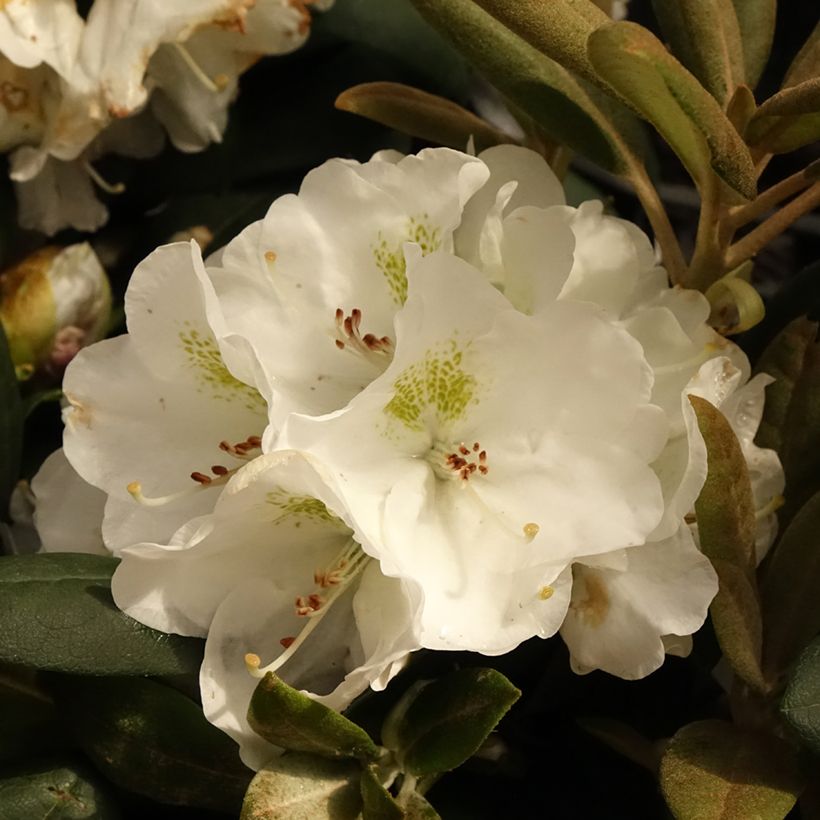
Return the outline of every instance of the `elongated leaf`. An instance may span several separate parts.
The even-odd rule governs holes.
[[[802,786],[802,780],[797,762],[790,748],[776,737],[745,732],[724,721],[708,720],[690,724],[679,731],[672,739],[661,762],[660,781],[664,796],[676,820],[749,820],[754,817],[763,820],[779,820],[789,813]]]
[[[725,107],[739,85],[745,82],[743,50],[738,20],[732,0],[653,0],[653,7],[666,39],[671,45],[673,52],[713,96]]]
[[[787,72],[784,81],[784,88],[799,84],[805,81],[820,76],[820,20],[815,27],[798,53]]]
[[[750,144],[762,147],[775,153],[789,152],[820,139],[820,77],[815,77],[783,90],[766,101],[758,110],[748,127],[746,135]]]
[[[201,707],[176,690],[148,679],[132,678],[88,678],[61,676],[52,686],[59,707],[79,745],[108,779],[122,787],[160,802],[237,813],[252,773],[240,763],[236,744],[204,718]]]
[[[771,374],[777,381],[767,389],[765,412],[758,439],[761,445],[772,447],[778,452],[785,471],[787,489],[785,506],[780,512],[781,523],[787,522],[820,487],[820,346],[816,341],[818,325],[802,317],[790,323],[772,342],[759,359],[757,370]]]
[[[719,591],[710,609],[716,634],[722,650],[733,670],[756,691],[765,692],[766,686],[761,669],[762,637],[761,615],[755,576],[755,522],[753,497],[748,469],[736,436],[725,417],[706,400],[696,396],[689,396],[708,450],[708,472],[705,484],[695,504],[701,549],[711,560],[719,578]]]
[[[248,713],[248,720],[253,730],[270,742],[285,749],[312,753],[329,757],[354,757],[364,760],[376,760],[380,754],[378,748],[364,730],[340,714],[286,684],[274,674],[268,673],[259,683],[252,697]]]
[[[792,673],[780,705],[780,713],[809,749],[820,755],[820,638],[813,641],[801,654]]]
[[[505,26],[540,51],[562,66],[593,82],[597,82],[598,78],[587,54],[586,45],[588,37],[600,25],[609,22],[610,18],[589,0],[529,0],[525,3],[518,0],[476,0],[477,4]]]
[[[447,99],[399,83],[378,82],[359,85],[345,91],[336,99],[336,108],[363,116],[412,136],[464,151],[471,137],[475,140],[476,150],[480,151],[497,144],[513,142],[511,138],[498,130],[487,122]]]
[[[86,767],[67,762],[59,765],[42,765],[19,771],[13,776],[0,779],[0,817],[6,820],[118,820],[121,815],[115,804],[95,780],[99,780]]]
[[[405,810],[405,816],[406,820],[440,820],[440,817],[432,805],[423,796],[416,792],[412,792],[408,800]]]
[[[241,820],[355,820],[360,814],[362,806],[359,784],[360,768],[354,761],[333,760],[302,753],[288,753],[269,762],[253,779],[247,792],[241,812]]]
[[[440,773],[456,768],[476,752],[486,738],[521,694],[501,673],[491,669],[467,668],[454,672],[419,689],[410,703],[402,705],[402,714],[394,727],[396,750],[406,771],[418,776]]]
[[[110,579],[118,561],[101,555],[53,554],[0,557],[0,661],[22,664],[44,669],[96,675],[117,674],[127,675],[196,673],[201,662],[202,641],[166,635],[141,625],[118,610],[110,597]]]
[[[361,779],[361,790],[363,805],[362,820],[404,820],[405,812],[383,785],[378,778],[375,767],[371,765],[363,768]]]
[[[743,50],[746,82],[752,89],[756,86],[768,61],[774,36],[777,12],[777,0],[732,0],[739,25]]]
[[[21,454],[24,415],[15,371],[9,351],[5,332],[0,322],[0,518],[5,519],[11,494],[18,479]]]
[[[559,64],[538,52],[470,0],[413,0],[414,4],[426,19],[453,43],[476,68],[513,103],[532,118],[550,139],[566,145],[610,171],[622,173],[626,166],[622,153],[622,140],[637,154],[645,153],[642,131],[635,118],[620,104],[578,80]]]
[[[765,629],[764,634],[764,660],[766,672],[773,678],[780,674],[806,645],[820,630],[820,516],[820,493],[816,493],[793,519],[782,536],[766,568],[761,590]]]
[[[602,78],[644,116],[659,132],[678,155],[696,182],[703,184],[709,166],[731,187],[748,200],[756,195],[756,175],[748,149],[716,101],[700,84],[663,46],[648,30],[630,22],[617,22],[602,26],[592,33],[587,44],[591,62]]]

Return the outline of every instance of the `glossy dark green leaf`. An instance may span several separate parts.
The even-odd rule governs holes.
[[[21,664],[43,669],[95,675],[127,675],[196,673],[201,662],[203,643],[198,640],[167,635],[145,627],[118,610],[111,599],[110,580],[118,561],[113,558],[83,554],[52,554],[0,557],[0,661]]]
[[[564,144],[610,171],[621,173],[625,170],[624,145],[639,155],[646,154],[645,138],[636,118],[621,105],[603,93],[579,80],[555,61],[543,55],[480,8],[471,0],[413,0],[414,4],[428,21],[450,40],[473,65],[515,105],[532,118],[549,138],[560,144]]]
[[[738,20],[732,0],[653,0],[653,7],[658,18],[665,38],[670,44],[674,54],[700,81],[705,88],[725,107],[739,85],[745,82],[743,50]]]
[[[813,637],[820,633],[820,516],[820,493],[816,493],[793,518],[780,539],[766,567],[761,586],[761,592],[764,621],[764,664],[767,674],[774,678],[782,672]]]
[[[360,766],[354,761],[330,759],[302,753],[288,753],[270,761],[253,779],[246,794],[241,813],[241,820],[354,820],[360,816],[362,805],[360,790]]]
[[[820,638],[817,638],[803,650],[791,675],[780,705],[780,714],[798,735],[803,743],[813,752],[820,755]]]
[[[287,685],[273,673],[267,673],[257,686],[252,697],[248,713],[248,720],[254,731],[273,744],[289,750],[308,752],[329,757],[354,757],[364,760],[376,760],[380,754],[378,748],[364,730],[340,714]]]
[[[398,83],[377,82],[359,85],[345,91],[336,100],[336,108],[363,116],[417,138],[459,150],[465,150],[470,139],[474,139],[476,151],[480,151],[497,144],[513,142],[511,138],[471,112],[447,99]]]
[[[52,684],[58,706],[79,746],[107,778],[121,787],[160,802],[237,813],[252,774],[239,760],[237,746],[230,738],[206,720],[199,705],[174,689],[149,679],[135,678],[96,678],[60,676]]]
[[[746,732],[725,721],[707,720],[690,724],[677,732],[671,741],[661,761],[660,782],[665,799],[676,820],[782,820],[794,805],[803,783],[796,757],[788,745],[774,736]]]
[[[71,762],[56,764],[44,764],[17,771],[12,775],[0,779],[0,819],[5,820],[118,820],[121,815],[116,805],[101,787],[96,776],[89,772],[85,766],[79,766]]]
[[[10,497],[19,476],[24,416],[16,374],[9,352],[5,331],[0,322],[0,518],[5,518]]]
[[[756,691],[765,691],[766,687],[761,669],[762,626],[758,593],[755,576],[755,511],[749,472],[738,441],[727,420],[716,408],[703,398],[690,396],[707,449],[708,459],[708,475],[695,505],[701,549],[711,560],[719,578],[719,591],[711,607],[712,620],[721,649],[735,672]]]
[[[413,775],[421,776],[445,772],[456,768],[473,755],[520,695],[520,691],[502,674],[493,669],[465,668],[431,682],[416,690],[408,700],[398,705],[399,715],[390,732],[385,733],[383,740],[395,750],[405,770]]]
[[[732,0],[738,20],[743,50],[746,82],[752,89],[756,86],[768,61],[774,37],[777,12],[777,0]]]
[[[703,186],[710,168],[741,196],[750,199],[756,195],[756,175],[749,151],[718,103],[683,66],[664,48],[663,44],[646,29],[633,23],[618,22],[601,26],[592,33],[588,42],[589,56],[594,67],[612,88],[638,110],[658,131],[677,154],[695,181]]]
[[[372,765],[363,767],[361,778],[361,792],[363,804],[362,820],[404,820],[405,812],[380,781],[376,767]]]
[[[818,325],[802,317],[790,323],[770,344],[758,361],[757,370],[770,374],[776,381],[767,388],[763,420],[758,437],[759,444],[778,451],[786,476],[786,503],[780,514],[781,524],[789,521],[814,493],[820,490],[820,345],[816,340]]]

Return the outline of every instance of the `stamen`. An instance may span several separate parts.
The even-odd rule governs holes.
[[[82,164],[84,169],[99,188],[109,194],[116,195],[123,193],[127,188],[122,182],[113,184],[109,182],[93,167],[89,161],[84,160]]]
[[[364,553],[360,546],[351,539],[342,551],[327,568],[316,570],[313,577],[320,590],[295,599],[295,613],[309,620],[297,636],[281,638],[280,643],[285,649],[277,658],[265,667],[261,667],[261,661],[258,655],[249,652],[245,657],[246,668],[253,677],[262,678],[269,672],[275,672],[285,664],[306,640],[354,578],[358,576],[372,559]],[[326,594],[321,591],[329,588],[331,590]]]
[[[360,330],[362,318],[362,311],[355,307],[347,317],[340,307],[335,312],[335,322],[337,329],[337,337],[334,341],[336,346],[340,350],[349,350],[360,355],[383,368],[386,358],[391,358],[393,345],[392,341],[388,336],[378,337],[371,333],[362,336]]]
[[[458,445],[453,447],[442,445],[435,445],[428,454],[428,458],[438,476],[444,478],[458,477],[464,482],[468,481],[474,474],[487,475],[489,471],[486,450],[482,449],[480,443],[475,441],[470,447],[462,442]]]
[[[194,75],[206,89],[217,94],[220,90],[219,86],[207,75],[195,60],[185,46],[180,43],[173,43],[174,46],[188,67]]]

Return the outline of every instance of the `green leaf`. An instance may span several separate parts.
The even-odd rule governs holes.
[[[780,705],[780,714],[813,753],[820,754],[820,638],[817,638],[802,652],[792,673]]]
[[[529,0],[523,3],[519,0],[475,0],[477,4],[501,23],[541,52],[562,66],[593,82],[598,82],[598,77],[587,55],[586,44],[591,33],[599,26],[610,21],[609,17],[589,0]]]
[[[787,815],[795,803],[802,786],[798,764],[790,747],[776,737],[743,731],[724,721],[708,720],[690,724],[676,733],[661,760],[660,783],[665,799],[676,820],[779,820]]]
[[[405,810],[405,816],[406,820],[440,820],[439,814],[427,800],[422,795],[417,792],[412,792],[408,798]]]
[[[732,0],[738,20],[743,50],[746,82],[752,89],[756,86],[768,61],[774,37],[777,12],[777,0]]]
[[[121,816],[116,806],[95,781],[85,767],[69,763],[58,765],[44,764],[18,772],[13,776],[0,779],[0,819],[5,820],[117,820]]]
[[[664,35],[671,45],[673,52],[690,71],[699,79],[702,84],[725,108],[738,86],[745,82],[742,44],[739,23],[732,0],[653,0],[653,7],[658,18]]]
[[[15,369],[10,356],[6,335],[0,322],[0,518],[6,518],[9,500],[19,476],[23,430],[23,411]]]
[[[750,144],[775,153],[785,153],[813,143],[820,138],[820,77],[815,77],[784,89],[761,105],[747,128],[746,137]]]
[[[818,325],[802,317],[790,323],[770,344],[758,361],[757,370],[771,375],[776,381],[767,388],[763,419],[757,439],[760,445],[773,448],[778,452],[785,471],[787,492],[785,505],[780,514],[781,525],[790,520],[812,495],[820,489],[820,346],[816,341]]]
[[[111,599],[110,580],[118,561],[113,558],[85,554],[56,553],[0,557],[0,661],[25,665],[43,669],[95,675],[127,675],[196,673],[201,662],[202,641],[167,635],[145,627],[118,610]]]
[[[398,704],[401,715],[394,725],[391,739],[383,738],[397,753],[405,771],[417,776],[429,775],[448,771],[457,767],[474,754],[504,715],[520,696],[520,691],[502,674],[492,669],[466,668],[429,683],[417,691],[408,702]]]
[[[514,142],[514,140],[474,114],[447,99],[399,83],[375,82],[358,85],[343,92],[336,100],[336,108],[363,116],[406,134],[438,144],[464,151],[470,138],[474,139],[477,152],[498,144]]]
[[[799,84],[805,81],[820,76],[820,21],[819,21],[795,58],[787,72],[784,81],[784,88]]]
[[[426,19],[451,41],[472,64],[515,105],[531,117],[551,140],[568,146],[611,172],[624,173],[627,164],[623,155],[625,145],[637,155],[646,155],[645,140],[639,123],[621,104],[574,77],[570,72],[529,45],[470,0],[412,0]]]
[[[820,516],[820,492],[817,492],[804,506],[792,520],[780,539],[765,569],[761,589],[764,627],[764,664],[767,674],[775,678],[792,662],[795,657],[820,630]]]
[[[151,680],[138,678],[91,678],[61,676],[55,679],[52,687],[59,707],[79,745],[106,777],[121,787],[161,802],[236,813],[253,774],[239,760],[237,746],[230,738],[206,720],[200,706],[176,690]]]
[[[359,786],[360,768],[354,761],[334,760],[301,753],[288,753],[271,761],[253,778],[245,797],[240,820],[355,820],[360,814],[362,806]]]
[[[755,510],[748,468],[736,436],[725,417],[705,399],[695,396],[690,397],[708,453],[708,475],[695,505],[701,549],[711,560],[719,578],[719,591],[711,606],[712,620],[721,649],[735,672],[756,691],[765,692],[767,688],[761,669],[762,635],[761,615],[755,576]]]
[[[7,666],[0,668],[0,727],[0,761],[18,761],[64,748],[69,742],[58,722],[58,717],[52,698],[38,683],[35,673],[27,669]]]
[[[751,199],[756,195],[756,174],[749,150],[717,102],[681,64],[667,52],[662,43],[647,30],[633,23],[617,22],[602,26],[592,33],[588,42],[589,55],[593,65],[606,82],[641,113],[658,131],[683,162],[693,179],[701,186],[706,183],[709,167],[744,198]]]
[[[273,673],[267,673],[257,686],[251,699],[248,714],[249,725],[261,736],[273,744],[289,750],[308,752],[328,757],[354,757],[367,761],[376,760],[379,756],[379,750],[365,731],[344,716],[287,685]]]
[[[363,804],[363,820],[404,820],[405,812],[389,792],[382,784],[378,776],[377,767],[373,765],[363,767],[361,779],[361,792]]]

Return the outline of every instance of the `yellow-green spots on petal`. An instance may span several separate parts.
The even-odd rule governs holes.
[[[471,404],[477,403],[478,381],[462,367],[463,351],[454,339],[426,352],[423,358],[403,371],[392,385],[396,393],[384,408],[385,413],[411,430],[422,431],[428,410],[433,410],[438,424],[446,424],[462,418]]]
[[[201,331],[188,322],[184,322],[184,329],[178,333],[181,344],[190,364],[196,370],[201,392],[209,392],[213,399],[243,402],[246,408],[253,411],[264,409],[264,401],[258,391],[235,378],[228,370],[225,365],[216,342],[210,333]]]
[[[402,238],[397,242],[389,242],[380,231],[378,241],[373,247],[374,258],[377,266],[385,278],[393,299],[398,306],[403,305],[407,297],[406,265],[403,248],[406,241],[418,244],[425,256],[439,249],[441,245],[441,230],[430,224],[428,215],[426,213],[418,217],[410,217]]]
[[[289,519],[296,519],[293,526],[300,527],[303,520],[344,526],[340,519],[328,510],[325,504],[318,499],[308,496],[292,495],[281,488],[266,494],[266,501],[278,509],[280,514],[272,521],[277,525]]]

